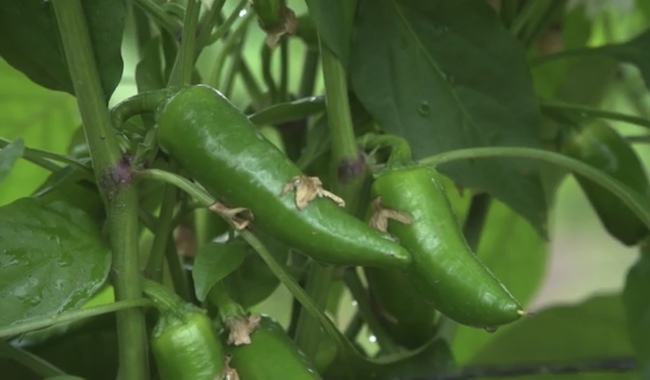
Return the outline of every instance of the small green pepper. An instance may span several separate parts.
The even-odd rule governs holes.
[[[374,313],[384,329],[395,343],[410,349],[418,348],[431,339],[435,331],[436,309],[421,296],[409,279],[403,273],[396,271],[391,271],[375,268],[364,268],[370,293]]]
[[[320,196],[327,193],[318,189],[313,200],[300,204],[301,184],[315,185],[290,160],[263,136],[247,118],[218,91],[203,85],[183,88],[162,105],[158,113],[158,141],[163,150],[178,161],[190,175],[206,188],[211,194],[231,207],[242,207],[251,210],[254,216],[253,226],[319,261],[341,265],[376,266],[403,270],[410,261],[410,255],[404,248],[347,213],[331,200]],[[287,193],[287,186],[296,188],[296,193]]]
[[[279,324],[268,316],[261,316],[257,326],[250,336],[250,343],[236,346],[230,346],[231,359],[229,365],[236,370],[240,378],[244,380],[307,379],[321,379],[320,375],[316,371],[311,363],[290,338]]]
[[[225,354],[223,347],[214,330],[211,321],[204,311],[190,304],[181,301],[178,297],[161,286],[150,281],[145,281],[144,291],[158,306],[160,313],[159,319],[153,331],[151,339],[151,346],[161,380],[213,380],[223,373],[225,366]]]
[[[644,196],[650,196],[650,187],[646,173],[637,155],[628,142],[613,129],[604,122],[598,121],[585,125],[577,131],[570,133],[563,145],[563,153],[602,171]],[[602,187],[580,176],[576,176],[577,181],[598,215],[601,222],[610,235],[627,245],[636,245],[648,235],[648,229],[640,219],[618,198]]]
[[[462,324],[489,329],[518,320],[524,313],[521,307],[500,281],[478,260],[465,241],[444,189],[432,169],[425,167],[409,167],[389,170],[379,175],[372,187],[376,211],[372,218],[373,225],[388,231],[399,239],[400,243],[411,252],[413,261],[406,271],[406,275],[419,291],[422,297],[434,305],[441,313]]]

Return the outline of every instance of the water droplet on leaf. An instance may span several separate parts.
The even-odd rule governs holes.
[[[418,112],[421,116],[426,117],[430,115],[430,107],[428,102],[424,100],[423,100],[420,104],[418,108]]]

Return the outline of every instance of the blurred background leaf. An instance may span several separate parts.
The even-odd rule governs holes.
[[[43,149],[60,153],[65,153],[73,133],[80,122],[75,99],[71,96],[65,93],[48,90],[34,83],[25,76],[7,64],[4,60],[0,59],[0,136],[10,140],[22,138],[27,147]],[[49,172],[23,160],[19,160],[0,186],[0,205],[6,204],[33,191],[48,176]]]
[[[632,348],[626,334],[625,317],[622,300],[618,295],[595,297],[577,305],[552,307],[524,319],[516,324],[505,333],[494,339],[475,354],[468,364],[472,366],[512,366],[528,364],[568,363],[583,360],[591,360],[599,358],[628,357],[632,355]],[[638,379],[638,374],[631,372],[612,375],[611,373],[573,375],[570,379],[583,380],[602,380],[615,378],[619,380]],[[544,380],[557,379],[557,375],[542,375],[534,378]],[[514,380],[524,380],[530,377],[508,377]]]

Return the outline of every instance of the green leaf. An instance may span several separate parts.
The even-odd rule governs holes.
[[[34,0],[15,1],[11,0],[0,0],[0,55],[13,66],[24,73],[34,82],[50,89],[64,91],[74,95],[71,79],[59,38],[59,32],[50,1]],[[106,100],[110,98],[121,78],[123,66],[121,55],[122,36],[126,13],[124,1],[100,0],[87,0],[82,2],[93,49],[103,87]]]
[[[228,289],[229,293],[234,300],[245,308],[256,305],[268,298],[279,286],[280,281],[257,254],[247,247],[244,261],[235,271],[226,277],[225,282]],[[289,251],[287,247],[273,239],[258,234],[258,237],[262,240],[272,256],[283,265],[287,262]]]
[[[1,150],[0,151],[0,181],[1,183],[13,167],[16,160],[22,156],[24,147],[23,139],[18,139],[13,142]]]
[[[524,307],[536,293],[544,277],[547,259],[547,244],[523,218],[501,203],[493,201],[485,225],[485,229],[478,246],[477,253],[479,259],[503,282],[506,287]],[[461,363],[471,358],[473,354],[490,341],[506,330],[516,325],[516,323],[500,328],[496,334],[489,334],[482,330],[463,326],[458,327],[452,346],[456,360]]]
[[[156,90],[166,87],[166,82],[163,76],[163,72],[161,54],[161,37],[157,36],[146,43],[142,52],[141,53],[142,57],[136,66],[136,70],[135,74],[137,87],[139,93]]]
[[[242,264],[245,258],[245,245],[238,241],[227,243],[221,243],[211,242],[202,246],[197,253],[194,263],[192,271],[196,296],[199,301],[204,301],[213,286],[235,270]]]
[[[35,318],[42,318],[53,315],[65,310],[81,306],[106,280],[110,267],[111,255],[101,236],[98,228],[86,214],[63,203],[57,202],[46,205],[37,199],[23,198],[0,208],[0,310],[0,326],[14,324]]]
[[[306,0],[309,11],[309,15],[315,23],[323,43],[334,52],[344,67],[348,66],[350,51],[350,44],[353,28],[353,23],[358,0]]]
[[[629,356],[632,352],[625,328],[625,318],[621,298],[617,296],[598,296],[578,305],[553,307],[517,322],[505,333],[498,336],[476,354],[470,362],[472,366],[503,366],[510,367],[530,365],[559,362],[566,363],[572,361]],[[572,376],[571,379],[637,379],[639,374],[625,374],[594,376],[590,375]],[[536,376],[535,379],[545,380],[558,379],[557,375]],[[524,379],[524,377],[517,377],[513,379]]]
[[[65,152],[71,135],[78,124],[77,109],[75,99],[66,93],[51,91],[37,85],[7,64],[4,60],[0,59],[0,77],[2,81],[0,88],[0,136],[10,140],[23,139],[26,146],[61,153]],[[46,170],[39,168],[24,160],[18,160],[15,164],[14,168],[6,177],[0,190],[0,206],[27,195],[40,185],[49,174]]]
[[[626,311],[627,323],[627,330],[638,359],[644,369],[644,372],[650,374],[650,341],[646,338],[650,332],[650,297],[648,297],[648,290],[650,287],[650,248],[646,247],[642,249],[639,259],[631,268],[628,273],[623,294],[623,299]]]
[[[388,132],[407,138],[416,158],[460,148],[487,146],[521,146],[534,147],[538,145],[539,109],[522,49],[502,26],[487,2],[473,1],[361,0],[351,57],[350,72],[355,93],[377,122]],[[526,160],[491,159],[470,160],[441,167],[441,171],[466,187],[484,189],[530,221],[541,234],[545,236],[546,204],[536,163]]]
[[[303,119],[318,113],[325,111],[325,99],[321,96],[316,97],[310,97],[298,99],[290,102],[280,103],[275,104],[256,113],[248,117],[250,121],[259,127],[267,125],[275,125]]]

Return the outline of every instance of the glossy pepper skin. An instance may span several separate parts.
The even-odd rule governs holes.
[[[213,329],[211,321],[203,311],[190,305],[184,305],[179,309],[163,313],[154,329],[151,340],[151,346],[161,380],[213,380],[223,372],[225,353],[222,345]]]
[[[410,261],[410,255],[404,248],[358,219],[351,216],[329,199],[316,197],[302,210],[297,210],[294,192],[283,193],[286,184],[293,178],[302,174],[296,165],[259,133],[246,117],[219,92],[207,86],[199,85],[182,89],[162,106],[158,113],[158,140],[161,148],[174,158],[201,184],[214,196],[231,207],[244,207],[250,209],[254,215],[253,226],[319,261],[341,265],[377,266],[388,268],[405,268]]]
[[[237,371],[240,379],[245,380],[273,380],[277,379],[308,380],[321,379],[320,375],[316,372],[313,366],[277,322],[267,316],[262,316],[258,326],[251,336],[251,343],[246,345],[230,346],[231,359],[228,365]]]
[[[522,308],[503,285],[478,259],[468,246],[463,236],[444,189],[432,169],[425,167],[411,167],[390,170],[383,173],[373,183],[372,192],[375,197],[380,197],[380,202],[382,207],[407,213],[412,219],[411,225],[389,220],[388,231],[399,239],[400,243],[412,253],[412,263],[406,271],[408,277],[423,298],[433,304],[442,313],[459,323],[471,326],[491,329],[518,320],[523,313]]]
[[[602,171],[626,185],[643,196],[650,196],[650,187],[646,173],[637,155],[628,142],[606,123],[598,121],[587,124],[578,131],[570,134],[563,145],[563,153]],[[639,218],[621,201],[604,188],[580,176],[576,176],[577,181],[593,207],[606,230],[614,237],[626,245],[636,245],[648,235],[648,230]]]
[[[414,349],[419,347],[430,340],[435,331],[436,310],[434,306],[426,301],[420,294],[408,278],[401,272],[368,267],[364,268],[374,312],[379,322],[395,343],[410,349]]]

